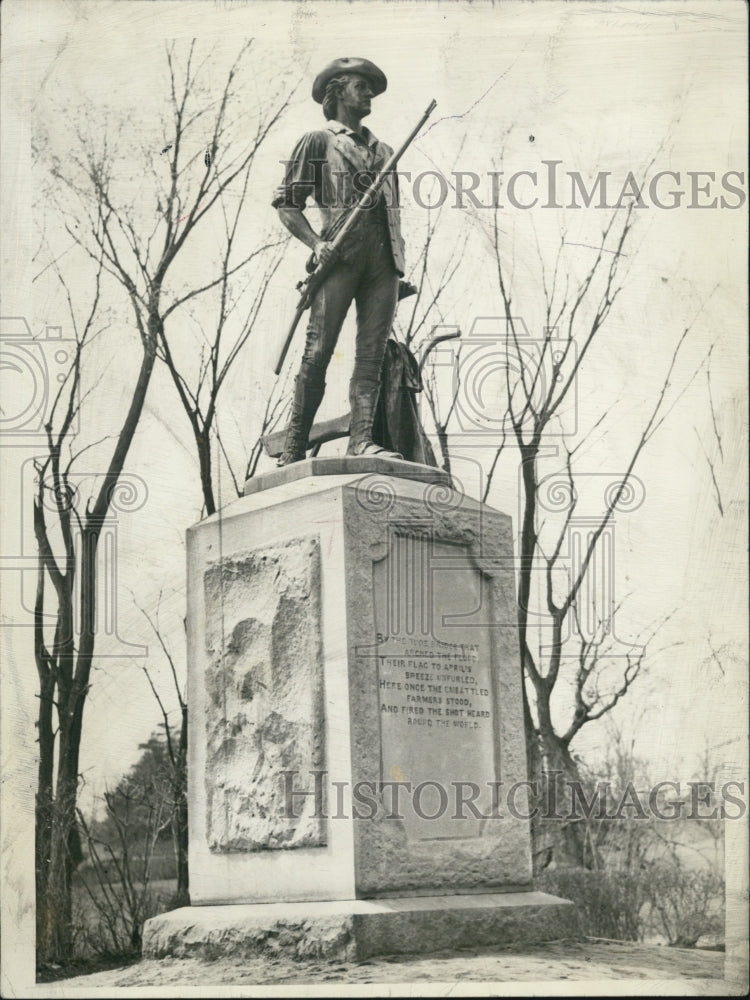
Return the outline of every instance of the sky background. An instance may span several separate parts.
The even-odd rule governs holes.
[[[165,39],[213,50],[205,85],[216,90],[245,37],[256,39],[244,85],[248,103],[300,83],[290,106],[253,166],[246,234],[280,233],[269,199],[297,137],[323,120],[308,91],[315,72],[338,55],[360,55],[375,61],[388,74],[389,90],[375,101],[367,126],[395,147],[434,96],[439,108],[400,166],[404,170],[540,171],[545,159],[588,177],[610,170],[615,193],[630,170],[678,170],[689,193],[688,171],[746,171],[746,8],[740,3],[254,3],[132,2],[5,4],[3,29],[3,317],[27,317],[34,338],[66,320],[58,290],[32,259],[43,217],[50,245],[66,250],[65,235],[30,170],[31,135],[42,132],[64,161],[76,141],[70,123],[82,122],[86,105],[118,124],[123,170],[148,205],[140,150],[158,139],[164,95]],[[616,623],[624,639],[672,613],[655,646],[672,647],[654,658],[616,716],[660,779],[690,778],[706,745],[715,747],[730,777],[744,771],[746,716],[746,277],[747,209],[689,209],[647,209],[640,212],[623,274],[624,289],[580,377],[577,418],[581,432],[610,407],[602,432],[583,452],[579,469],[592,485],[590,513],[598,513],[595,484],[623,471],[683,328],[695,321],[674,375],[675,395],[687,385],[712,343],[712,393],[723,456],[718,453],[704,370],[690,384],[635,469],[645,495],[639,510],[616,517],[616,593],[630,595]],[[140,668],[146,662],[164,696],[176,707],[166,664],[133,600],[153,611],[161,591],[164,629],[178,662],[184,663],[184,532],[201,514],[193,444],[171,385],[159,370],[126,469],[143,480],[141,508],[118,517],[118,626],[121,639],[148,647],[147,659],[126,659],[111,640],[103,641],[86,709],[83,751],[84,804],[124,772],[159,721],[159,711]],[[30,447],[3,447],[5,623],[3,665],[3,751],[18,806],[4,836],[31,831],[36,676],[26,613],[34,573],[22,584],[19,556],[33,554],[28,505]],[[564,259],[573,276],[584,270],[610,213],[594,208],[577,210],[502,210],[502,253],[513,269],[514,301],[533,336],[541,332],[540,259],[551,266],[563,228],[578,248]],[[272,282],[257,329],[220,406],[220,422],[233,454],[241,457],[253,441],[271,381],[271,360],[294,308],[306,251],[291,246]],[[460,266],[442,302],[443,321],[468,333],[475,319],[502,315],[487,234],[493,213],[445,207],[435,241],[435,266],[462,248]],[[133,355],[124,344],[124,325],[104,339],[98,359],[103,378],[90,403],[91,425],[108,427],[128,400]],[[344,411],[353,344],[351,319],[335,352],[322,418]],[[512,456],[498,471],[489,503],[518,519],[518,462]],[[425,217],[408,187],[402,189],[407,265],[416,263]],[[468,493],[480,488],[474,469],[488,454],[452,439],[456,472]],[[217,234],[208,227],[196,244],[187,270],[200,274],[211,260]],[[5,862],[21,883],[31,874],[29,843],[16,839]],[[74,289],[86,294],[86,270],[70,255],[61,261]],[[593,726],[576,748],[596,755],[605,746],[605,728]],[[714,461],[724,512],[718,510],[705,453]],[[220,490],[226,503],[233,493],[225,474]]]

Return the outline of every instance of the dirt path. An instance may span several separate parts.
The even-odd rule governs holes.
[[[571,983],[595,980],[652,980],[669,981],[704,980],[699,989],[686,991],[695,995],[719,994],[724,967],[723,953],[624,943],[584,942],[557,942],[520,951],[492,949],[380,958],[358,963],[291,963],[283,958],[236,962],[229,959],[206,962],[195,959],[145,960],[133,966],[60,981],[49,985],[50,996],[63,989],[68,996],[83,995],[87,990],[118,987],[174,987],[219,985],[304,984],[320,987],[325,983],[337,984],[456,983],[474,982],[506,984],[524,982]]]

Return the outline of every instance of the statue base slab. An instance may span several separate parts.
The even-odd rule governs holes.
[[[281,950],[287,958],[301,960],[360,961],[375,955],[425,953],[453,949],[529,944],[570,935],[577,911],[572,903],[539,891],[522,892],[296,903],[186,907],[157,916],[146,922],[143,937],[143,957],[256,958],[261,956],[278,957]]]
[[[316,457],[293,463],[249,479],[245,482],[244,497],[310,477],[378,474],[413,481],[440,485],[450,488],[452,484],[450,475],[443,470],[436,467],[396,459],[384,458],[374,455],[364,456],[348,456]]]

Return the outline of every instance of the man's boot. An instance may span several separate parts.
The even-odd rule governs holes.
[[[349,391],[349,398],[351,411],[350,436],[347,454],[356,456],[369,455],[379,455],[380,457],[402,459],[403,455],[388,450],[374,443],[372,439],[372,432],[376,409],[380,391],[380,383],[376,383],[351,380]]]
[[[325,387],[324,378],[315,371],[306,370],[303,368],[297,377],[295,384],[295,393],[283,451],[277,462],[278,467],[304,460],[306,457],[309,435],[315,415],[323,398]]]

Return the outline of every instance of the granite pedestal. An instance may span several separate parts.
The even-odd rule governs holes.
[[[247,495],[188,532],[188,595],[190,890],[193,906],[156,917],[144,929],[144,953],[152,955],[289,949],[290,954],[355,958],[390,951],[429,951],[452,945],[544,940],[567,933],[573,904],[533,891],[519,656],[517,643],[511,518],[453,490],[443,472],[401,461],[370,459],[314,459],[250,481]]]

